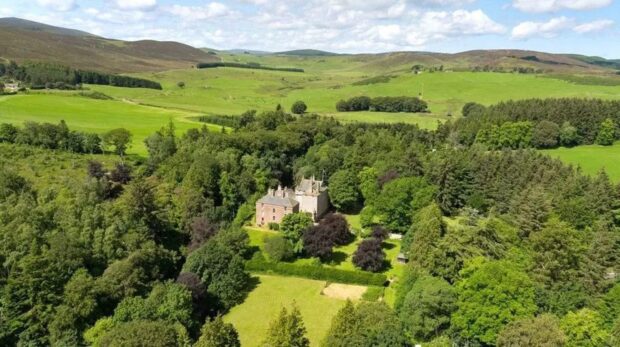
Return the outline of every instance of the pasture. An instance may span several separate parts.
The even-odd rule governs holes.
[[[580,167],[585,174],[591,175],[595,175],[604,169],[612,181],[616,182],[620,182],[620,141],[611,146],[606,146],[592,145],[580,146],[572,148],[561,148],[550,150],[544,150],[543,152],[553,157],[557,157],[565,163]]]
[[[331,319],[344,304],[344,300],[332,298],[321,294],[322,290],[326,287],[327,282],[299,278],[261,275],[257,277],[258,283],[255,289],[250,293],[243,303],[232,308],[224,318],[225,321],[233,324],[239,333],[242,346],[250,347],[259,346],[264,338],[271,321],[276,318],[283,306],[290,310],[294,302],[302,314],[308,337],[312,346],[318,346],[328,330],[331,323]]]
[[[31,121],[57,123],[61,120],[65,120],[70,129],[89,132],[102,133],[115,128],[127,128],[133,135],[133,143],[128,153],[146,154],[144,139],[172,120],[176,127],[179,136],[188,129],[202,127],[204,123],[192,121],[190,118],[198,115],[191,112],[138,105],[128,102],[109,100],[98,100],[80,96],[70,92],[38,94],[7,96],[0,97],[0,123],[11,123],[21,126],[24,121]],[[220,126],[211,125],[209,130],[222,131]]]
[[[304,100],[308,106],[308,111],[336,117],[346,121],[401,122],[416,123],[422,119],[426,123],[446,120],[448,115],[459,116],[461,108],[465,103],[473,101],[488,105],[504,100],[543,97],[579,97],[613,99],[620,98],[620,86],[592,85],[582,85],[559,79],[541,76],[505,73],[483,73],[461,72],[425,73],[419,75],[403,72],[393,75],[389,82],[358,85],[352,84],[373,76],[360,70],[347,70],[343,73],[335,73],[330,70],[300,73],[230,68],[192,69],[140,74],[135,76],[156,80],[163,85],[164,91],[141,89],[130,90],[106,86],[92,86],[91,88],[121,99],[126,99],[143,104],[213,114],[239,114],[249,109],[270,110],[280,103],[287,110],[296,100]],[[334,110],[337,101],[359,95],[380,96],[420,95],[428,102],[432,114],[410,115],[406,114],[358,113],[339,113]],[[178,87],[177,82],[185,82],[185,88]]]

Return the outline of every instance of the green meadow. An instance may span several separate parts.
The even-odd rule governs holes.
[[[590,175],[595,175],[604,169],[612,181],[620,182],[620,141],[611,146],[606,146],[592,145],[580,146],[572,148],[561,148],[550,150],[546,150],[542,152],[554,157],[558,158],[566,163],[580,167],[583,172]]]
[[[448,115],[458,116],[463,105],[467,102],[474,101],[488,105],[504,100],[540,97],[581,97],[611,99],[620,98],[620,86],[582,85],[559,79],[533,75],[498,73],[453,72],[413,74],[401,73],[387,82],[362,85],[352,84],[373,76],[364,74],[360,71],[352,71],[347,74],[337,74],[326,71],[299,73],[231,68],[193,69],[141,74],[136,76],[159,81],[164,87],[163,91],[143,89],[130,90],[106,86],[92,86],[91,88],[121,99],[126,99],[143,104],[214,114],[237,114],[249,109],[269,110],[279,103],[288,109],[296,100],[304,100],[308,106],[308,111],[343,119],[349,121],[400,121],[414,123],[425,117],[438,117],[444,121]],[[335,105],[338,100],[360,95],[379,96],[421,95],[429,104],[432,115],[382,114],[341,114],[336,112]],[[185,88],[178,87],[177,82],[185,82]]]
[[[53,93],[51,94],[39,94],[8,96],[0,97],[0,123],[5,122],[21,125],[25,121],[49,122],[56,123],[62,120],[66,121],[70,129],[100,133],[116,128],[125,128],[131,131],[133,135],[133,144],[129,153],[146,154],[144,139],[170,121],[173,121],[179,134],[191,128],[201,127],[204,123],[194,122],[190,118],[198,115],[191,112],[138,105],[128,102],[112,100],[98,100],[79,96],[74,93]],[[221,127],[212,125],[210,130],[221,131]]]

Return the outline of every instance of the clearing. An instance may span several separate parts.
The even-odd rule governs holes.
[[[345,303],[346,301],[326,296],[321,294],[327,284],[325,281],[320,281],[290,277],[261,275],[257,277],[259,282],[256,288],[251,292],[243,303],[232,308],[230,312],[224,317],[225,321],[233,324],[239,333],[242,346],[247,347],[259,346],[264,338],[269,326],[270,322],[276,318],[283,306],[289,309],[294,302],[301,312],[307,331],[307,336],[310,340],[312,346],[318,346],[328,331],[332,318]]]

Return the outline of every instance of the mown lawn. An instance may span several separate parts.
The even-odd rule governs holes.
[[[128,152],[143,155],[147,154],[144,139],[172,120],[179,136],[189,129],[202,127],[204,123],[193,121],[188,118],[197,116],[197,113],[138,105],[127,102],[111,100],[97,100],[76,95],[70,92],[62,93],[57,92],[48,94],[36,93],[27,95],[23,94],[14,96],[0,96],[0,123],[13,123],[20,126],[26,121],[57,123],[64,119],[71,130],[76,130],[100,133],[116,128],[127,128],[133,135],[133,143]],[[210,125],[210,131],[220,131],[222,127]],[[124,91],[128,88],[117,88]]]
[[[345,301],[331,298],[321,295],[322,289],[326,286],[326,282],[299,278],[261,275],[257,277],[258,283],[255,289],[251,291],[243,303],[235,307],[224,317],[225,321],[233,324],[239,333],[242,346],[247,347],[260,346],[271,321],[276,318],[282,307],[289,309],[293,303],[297,305],[303,317],[304,323],[307,329],[307,336],[310,340],[312,346],[318,346],[329,328],[332,318],[344,304]]]
[[[612,181],[620,182],[620,141],[611,146],[588,145],[571,148],[561,148],[550,150],[543,150],[542,152],[559,159],[568,164],[579,166],[585,174],[591,175],[595,175],[604,169]]]

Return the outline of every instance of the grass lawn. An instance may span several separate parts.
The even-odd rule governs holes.
[[[109,100],[99,100],[78,96],[74,93],[60,93],[56,92],[47,94],[35,93],[27,95],[5,96],[0,97],[0,123],[13,123],[21,126],[24,121],[31,121],[57,123],[64,119],[71,130],[76,130],[100,133],[116,128],[122,127],[128,129],[133,135],[133,145],[127,152],[145,155],[146,150],[144,139],[172,120],[177,128],[177,136],[189,129],[202,127],[204,123],[192,121],[188,117],[194,117],[198,114],[184,111],[164,109],[133,104],[128,102]],[[209,128],[214,131],[220,131],[222,127],[213,125]],[[127,88],[117,88],[123,90]]]
[[[312,346],[318,346],[329,328],[332,318],[344,304],[345,301],[331,298],[321,295],[322,289],[326,286],[326,282],[299,278],[262,275],[258,277],[259,283],[242,304],[235,307],[224,317],[225,321],[233,324],[239,333],[242,346],[247,347],[259,346],[263,339],[271,321],[276,317],[283,306],[289,309],[294,301],[302,314],[307,331],[307,336],[310,340]]]
[[[556,157],[568,164],[579,166],[585,174],[596,175],[601,169],[605,169],[611,180],[615,182],[620,182],[620,141],[611,146],[588,145],[571,148],[561,148],[541,151],[553,157]]]

